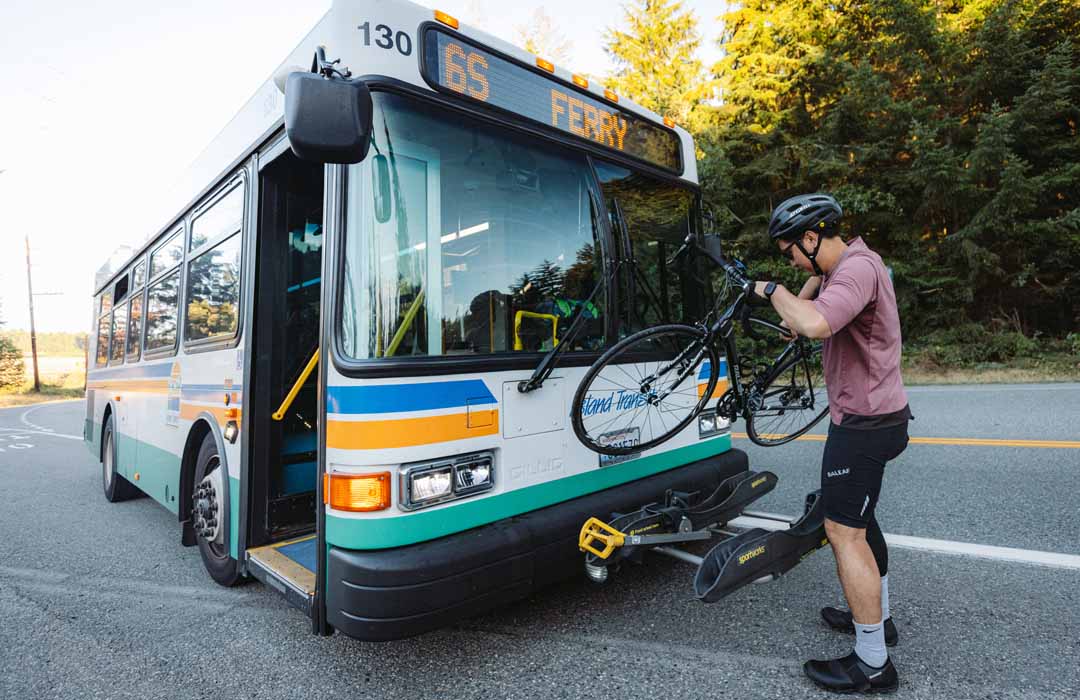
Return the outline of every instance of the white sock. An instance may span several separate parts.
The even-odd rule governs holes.
[[[888,575],[886,575],[881,577],[881,598],[882,620],[886,620],[891,617],[889,603]]]
[[[883,621],[869,625],[863,625],[854,621],[856,636],[855,653],[865,663],[876,668],[884,666],[888,659],[885,643]]]

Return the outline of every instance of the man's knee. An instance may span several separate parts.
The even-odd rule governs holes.
[[[828,518],[824,519],[824,525],[827,537],[833,545],[841,547],[854,544],[861,542],[866,544],[866,529],[862,528],[854,527],[837,522]]]

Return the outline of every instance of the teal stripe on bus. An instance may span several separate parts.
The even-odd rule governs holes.
[[[466,499],[459,504],[446,508],[392,517],[364,519],[345,518],[326,513],[326,543],[342,548],[362,550],[396,547],[427,541],[535,510],[672,469],[728,451],[731,447],[731,435],[726,434],[688,446],[641,458],[615,466],[594,469],[584,473],[472,501]]]

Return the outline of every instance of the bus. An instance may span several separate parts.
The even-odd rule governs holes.
[[[104,494],[110,502],[148,495],[177,518],[182,545],[198,547],[208,575],[225,587],[255,577],[311,617],[313,632],[384,641],[416,635],[521,598],[583,570],[578,531],[589,516],[632,510],[670,490],[702,491],[748,469],[746,454],[732,447],[728,421],[707,413],[661,447],[621,457],[600,456],[576,441],[569,417],[571,399],[586,369],[616,340],[649,325],[702,318],[711,302],[707,273],[698,261],[671,257],[687,235],[701,235],[702,215],[693,141],[687,131],[602,85],[435,11],[401,0],[338,0],[202,154],[134,253],[97,271],[83,439],[101,464]],[[563,339],[558,361],[527,392],[524,386]],[[346,85],[356,99],[328,109],[329,88]]]

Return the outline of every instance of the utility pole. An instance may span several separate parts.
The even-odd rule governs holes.
[[[28,234],[26,234],[25,239],[27,270],[28,294],[30,318],[30,330],[31,346],[33,361],[34,385],[34,391],[40,393],[40,383],[36,342],[36,333],[33,304],[33,292],[31,274],[30,247]]]

